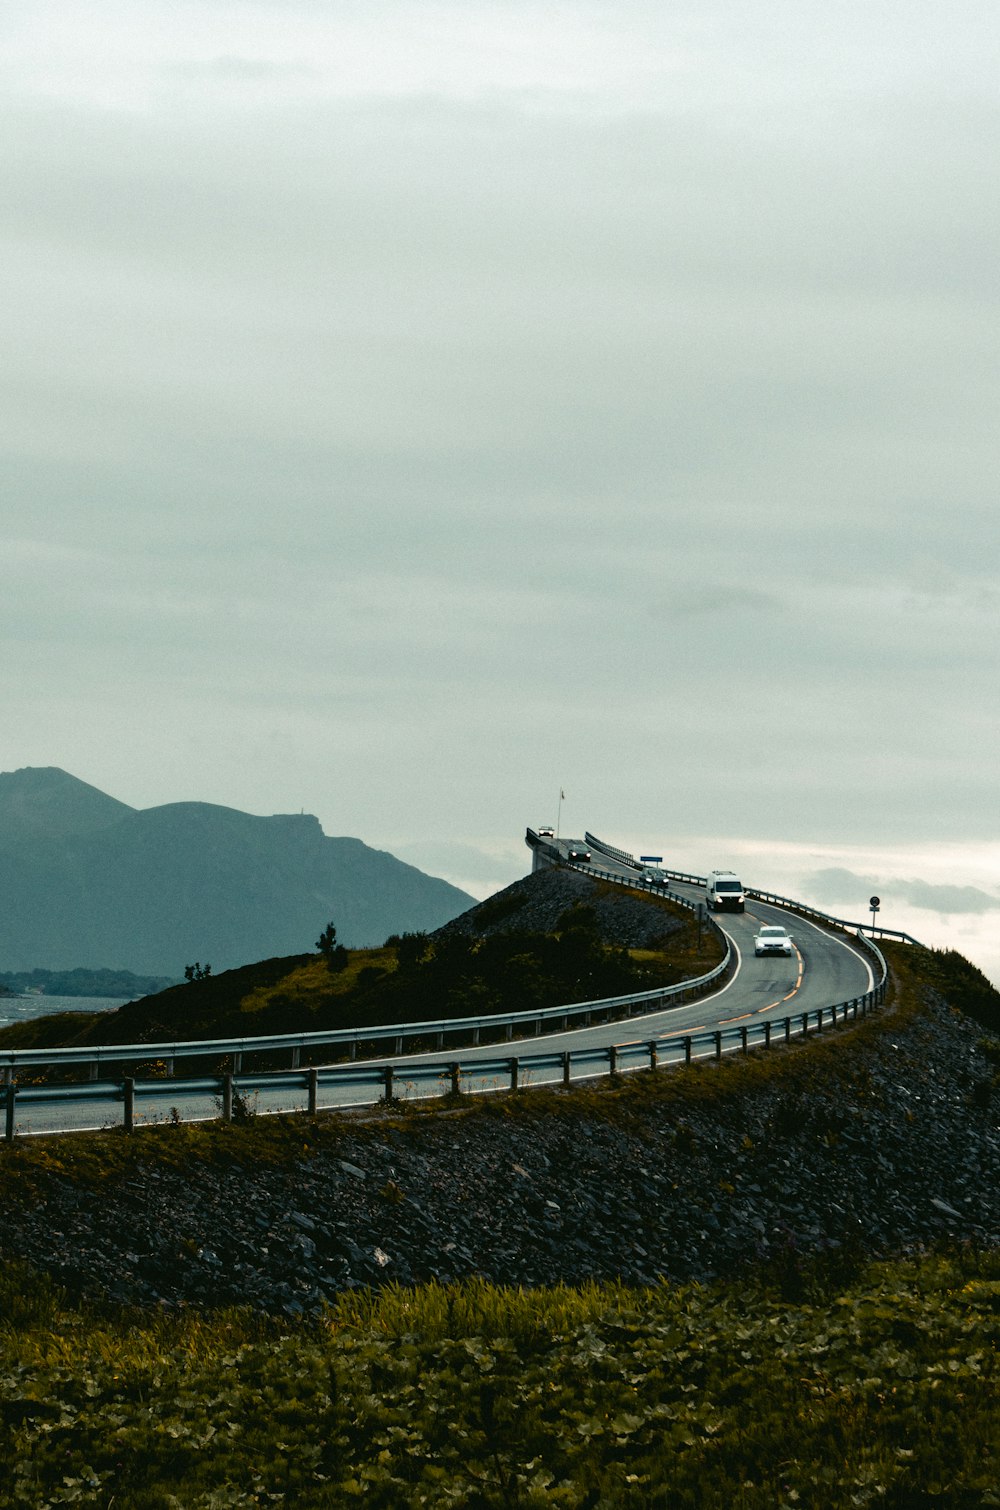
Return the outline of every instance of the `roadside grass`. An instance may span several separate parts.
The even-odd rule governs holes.
[[[386,974],[397,970],[396,950],[384,947],[349,950],[345,969],[332,973],[321,956],[295,968],[274,985],[259,987],[247,993],[240,1001],[240,1013],[250,1016],[266,1011],[278,1000],[315,1012],[326,1006],[332,998],[349,995],[357,986],[363,971],[375,969]]]
[[[245,1313],[158,1315],[70,1305],[62,1292],[20,1269],[0,1272],[0,1434],[5,1452],[5,1504],[29,1506],[72,1504],[155,1510],[277,1503],[299,1506],[450,1507],[697,1507],[701,1510],[821,1510],[858,1505],[900,1510],[998,1505],[1000,1469],[996,1312],[1000,1301],[1000,1255],[963,1251],[875,1265],[825,1294],[823,1304],[789,1304],[762,1285],[596,1286],[522,1292],[477,1282],[346,1295],[315,1322],[280,1323]]]
[[[345,1292],[318,1317],[294,1322],[246,1310],[153,1312],[74,1300],[40,1274],[16,1264],[0,1268],[0,1437],[6,1469],[0,1502],[14,1506],[124,1506],[131,1510],[197,1510],[264,1504],[328,1507],[607,1510],[675,1510],[976,1510],[1000,1505],[1000,1253],[967,1246],[863,1266],[848,1255],[804,1261],[791,1288],[779,1263],[733,1282],[632,1287],[594,1283],[532,1290],[492,1285],[483,1280]],[[866,1094],[865,1049],[914,1020],[930,995],[965,990],[987,1014],[993,1006],[961,964],[901,945],[885,949],[893,970],[888,1009],[855,1026],[775,1050],[563,1091],[538,1090],[459,1103],[462,1117],[662,1117],[773,1084],[791,1092]],[[162,1163],[196,1173],[199,1162],[288,1165],[351,1138],[381,1138],[387,1124],[416,1133],[433,1108],[414,1106],[355,1116],[257,1118],[245,1126],[198,1124],[19,1141],[0,1152],[0,1200],[42,1199],[49,1179],[99,1185]]]

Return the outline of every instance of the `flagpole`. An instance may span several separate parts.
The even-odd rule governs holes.
[[[560,788],[559,800],[557,807],[557,814],[556,837],[558,838],[560,834],[561,820],[561,806],[564,799],[564,792],[562,788]]]

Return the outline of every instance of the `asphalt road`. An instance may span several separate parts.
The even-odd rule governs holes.
[[[561,1083],[564,1072],[562,1055],[595,1051],[592,1061],[572,1064],[573,1081],[609,1074],[608,1046],[618,1046],[618,1068],[624,1072],[650,1064],[649,1040],[662,1039],[657,1056],[660,1064],[683,1058],[685,1036],[744,1026],[752,1031],[762,1024],[817,1011],[864,994],[874,985],[870,964],[849,940],[773,906],[748,900],[745,912],[714,915],[735,948],[736,966],[722,987],[696,1001],[630,1019],[524,1040],[452,1051],[451,1058],[463,1061],[462,1089],[470,1092],[506,1088],[510,1083],[510,1059],[516,1054],[545,1056],[532,1066],[522,1065],[518,1076],[521,1086]],[[386,1056],[351,1067],[349,1079],[319,1086],[319,1109],[369,1105],[383,1098],[385,1066],[392,1066],[395,1094],[405,1099],[438,1095],[450,1089],[450,1079],[441,1073],[442,1053]],[[115,1126],[123,1121],[122,1093],[96,1085],[87,1089],[86,1097],[33,1103],[24,1092],[18,1096],[15,1117],[16,1135]],[[170,1082],[136,1099],[135,1124],[216,1118],[221,1110],[216,1087],[190,1092]],[[307,1091],[290,1076],[285,1084],[271,1078],[268,1090],[241,1078],[239,1084],[248,1109],[259,1114],[305,1109]],[[761,922],[780,922],[787,927],[795,947],[791,957],[754,957],[753,936]],[[595,853],[593,867],[628,877],[635,873]],[[694,901],[704,901],[702,888],[676,883],[671,890]],[[696,1052],[706,1056],[715,1051],[704,1043]]]

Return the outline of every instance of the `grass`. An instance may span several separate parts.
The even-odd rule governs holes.
[[[239,1312],[179,1317],[72,1308],[58,1291],[16,1269],[0,1275],[0,1380],[7,1505],[122,1505],[140,1510],[262,1504],[464,1507],[697,1507],[704,1510],[821,1510],[863,1505],[893,1510],[996,1505],[1000,1458],[996,1344],[1000,1257],[963,1252],[873,1267],[850,1285],[826,1291],[822,1304],[790,1304],[763,1285],[741,1292],[726,1286],[588,1287],[525,1292],[477,1283],[347,1296],[316,1324],[278,1324]]]
[[[478,1281],[346,1292],[317,1319],[292,1323],[245,1311],[157,1313],[73,1302],[43,1277],[16,1264],[0,1270],[0,1438],[6,1463],[2,1504],[37,1507],[71,1504],[144,1510],[196,1510],[243,1505],[439,1507],[700,1510],[976,1510],[1000,1504],[1000,1416],[997,1361],[1000,1254],[967,1248],[850,1269],[827,1258],[800,1267],[792,1290],[779,1264],[742,1283],[631,1288],[617,1284],[523,1290]],[[461,1105],[463,1117],[634,1117],[740,1096],[773,1082],[791,1090],[840,1084],[846,1096],[864,1087],[864,1047],[916,1017],[931,990],[980,989],[949,961],[901,946],[888,950],[894,968],[889,1009],[854,1028],[787,1049],[562,1092],[541,1091]],[[430,1110],[414,1107],[364,1120],[257,1119],[242,1129],[221,1124],[155,1128],[130,1139],[111,1133],[17,1143],[0,1156],[0,1199],[37,1199],[50,1178],[92,1183],[138,1176],[145,1165],[162,1163],[196,1172],[200,1162],[289,1165],[345,1138],[380,1137],[386,1121],[417,1131]]]

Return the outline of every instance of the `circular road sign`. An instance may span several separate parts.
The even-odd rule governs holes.
[[[870,899],[869,905],[872,910],[878,910],[880,906],[880,898],[877,896],[872,896]]]

